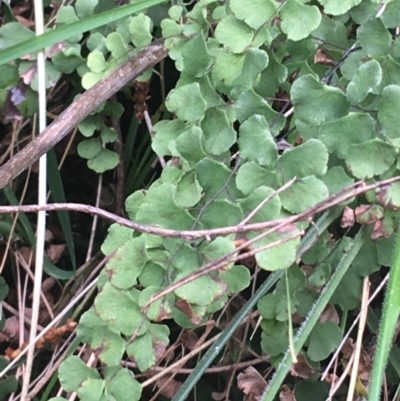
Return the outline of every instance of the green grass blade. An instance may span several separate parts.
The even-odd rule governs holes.
[[[33,53],[63,40],[66,40],[77,35],[113,22],[117,20],[125,17],[131,14],[143,11],[148,8],[165,2],[167,0],[142,0],[129,5],[118,7],[112,10],[94,15],[69,24],[64,25],[41,35],[9,47],[0,51],[0,65],[21,57],[29,53]]]
[[[62,181],[60,173],[58,169],[58,164],[56,156],[53,149],[48,152],[47,157],[48,173],[47,171],[49,188],[51,192],[51,196],[54,202],[66,202],[66,200]],[[68,211],[59,210],[57,214],[64,236],[70,257],[71,263],[74,270],[76,270],[76,257],[71,224]]]
[[[367,230],[361,228],[354,241],[350,249],[344,256],[337,267],[331,278],[324,288],[316,302],[314,304],[305,321],[298,331],[294,340],[294,346],[296,353],[300,352],[307,338],[311,332],[340,282],[361,248],[368,234]],[[281,386],[292,364],[292,359],[289,351],[287,351],[280,363],[274,375],[260,401],[273,401]]]
[[[203,356],[200,362],[181,387],[172,400],[173,401],[184,401],[192,389],[196,384],[204,372],[219,353],[245,317],[249,313],[259,300],[282,276],[285,271],[281,270],[273,273],[268,278],[251,298],[247,302],[235,317],[223,331],[218,339]],[[303,238],[297,253],[297,259],[313,244],[316,239],[338,216],[343,208],[337,207],[325,212],[317,222],[310,229]]]
[[[208,350],[204,355],[199,363],[181,387],[172,400],[173,401],[184,401],[187,397],[192,389],[196,384],[204,372],[219,353],[245,317],[250,313],[252,309],[260,299],[280,278],[283,274],[283,270],[272,273],[268,278],[260,287],[252,297],[243,307],[235,317],[223,331],[218,339]]]
[[[389,355],[389,362],[392,366],[396,372],[399,378],[400,378],[400,350],[398,346],[394,344]],[[367,320],[367,324],[369,328],[372,333],[377,333],[379,329],[379,319],[372,307],[369,307],[368,312]]]
[[[393,261],[387,286],[383,308],[383,311],[378,334],[376,351],[374,356],[372,372],[368,399],[371,401],[378,401],[382,386],[385,370],[399,317],[400,313],[400,230],[397,236],[395,249],[393,257]]]

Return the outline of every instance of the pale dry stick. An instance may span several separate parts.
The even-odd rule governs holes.
[[[362,180],[352,184],[306,210],[296,215],[260,223],[248,224],[244,226],[230,226],[221,228],[202,230],[176,230],[164,228],[154,225],[138,223],[98,208],[89,205],[74,203],[58,203],[48,204],[44,206],[36,205],[8,206],[0,206],[0,213],[25,212],[37,212],[43,210],[52,211],[61,210],[76,211],[91,214],[97,214],[105,219],[140,232],[152,234],[164,237],[179,238],[183,238],[191,240],[199,238],[205,238],[213,236],[233,234],[241,233],[249,231],[258,231],[268,228],[287,225],[306,220],[319,213],[359,195],[378,188],[388,186],[396,182],[400,181],[400,175],[391,178],[379,181],[368,185]]]
[[[296,177],[292,178],[292,179],[275,191],[261,202],[250,214],[239,223],[239,226],[242,226],[248,223],[264,205],[279,194],[286,190],[288,188],[295,182],[297,178]]]
[[[46,211],[38,212],[37,225],[35,259],[35,274],[33,291],[31,325],[30,330],[30,343],[36,337],[39,316],[40,300],[42,292],[41,287],[42,282],[44,257],[46,221]],[[46,107],[47,109],[46,90],[45,52],[43,48],[37,54],[38,99],[39,107],[39,132],[42,133],[45,129],[47,124]],[[45,153],[40,156],[39,163],[38,192],[38,205],[46,205],[47,179],[47,155]],[[34,356],[34,346],[28,350],[21,392],[21,399],[25,400],[27,397],[33,364]],[[36,35],[39,36],[44,33],[44,23],[43,0],[34,0],[35,24]]]
[[[58,170],[60,171],[68,155],[69,151],[78,132],[78,126],[76,126],[73,130],[71,137],[70,137],[67,145],[63,155],[59,163]]]
[[[354,360],[355,354],[353,353],[350,358],[347,365],[346,366],[342,373],[342,374],[337,382],[335,382],[335,385],[330,388],[330,391],[328,397],[325,401],[332,401],[333,397],[341,386],[349,373]]]
[[[32,281],[33,283],[35,279],[35,274],[31,271],[28,264],[25,260],[24,258],[18,250],[16,253],[17,257],[18,255],[19,261],[20,263]],[[54,318],[54,315],[51,307],[46,297],[40,287],[40,296],[49,314],[52,319]],[[33,251],[31,251],[31,256],[32,258]]]
[[[78,303],[78,302],[86,293],[90,291],[93,286],[98,282],[96,278],[94,281],[71,301],[69,305],[67,305],[61,313],[57,316],[46,326],[42,332],[33,339],[33,341],[30,341],[26,348],[24,348],[18,356],[0,372],[0,378],[4,376],[28,351],[29,349],[34,348],[37,341],[41,338],[65,316],[74,305]]]
[[[249,361],[240,362],[236,365],[238,369],[243,369],[249,366],[253,366],[262,363],[268,362],[270,359],[257,358]],[[204,374],[212,374],[224,372],[229,371],[233,368],[234,365],[225,365],[223,366],[213,367],[205,370]],[[190,374],[195,370],[188,368],[181,368],[173,370],[178,374]],[[122,361],[121,364],[130,368],[137,368],[137,365],[135,363],[127,361]],[[151,371],[162,372],[167,368],[158,366],[151,369]],[[138,379],[141,375],[135,375]]]
[[[363,335],[365,328],[367,318],[368,310],[367,308],[369,295],[370,283],[367,275],[364,280],[362,299],[361,308],[361,315],[359,323],[356,345],[353,352],[355,356],[353,361],[352,370],[349,386],[347,394],[347,401],[352,401],[353,399],[357,377],[358,377],[358,370],[362,346]]]
[[[387,4],[388,3],[383,3],[378,11],[376,15],[376,18],[380,18],[384,12],[386,8]]]
[[[351,332],[358,322],[360,318],[362,313],[366,313],[365,312],[364,310],[360,310],[359,314],[357,316],[354,320],[352,324],[343,338],[332,357],[331,360],[325,369],[321,377],[321,381],[325,380],[329,370],[336,359],[339,353],[346,341],[350,335]],[[367,308],[383,288],[387,282],[389,278],[389,274],[388,273],[376,289],[368,301],[368,302],[365,308]]]
[[[10,229],[10,233],[8,237],[6,246],[2,260],[0,268],[0,274],[2,273],[8,255],[16,225],[19,217],[19,213],[16,213],[13,219],[12,225]],[[25,196],[27,191],[30,175],[31,169],[28,169],[28,173],[27,175],[19,202],[21,204],[25,198]]]
[[[1,301],[1,305],[11,313],[19,319],[21,319],[21,316],[19,312],[14,308],[10,305],[4,301]],[[31,323],[31,321],[29,317],[25,315],[23,315],[22,318],[22,320],[26,323],[30,325]],[[38,325],[38,329],[41,330],[43,330],[43,326]]]
[[[95,237],[98,220],[98,216],[94,216],[93,219],[90,238],[87,253],[85,262],[86,261],[87,262],[90,260],[94,244]],[[95,206],[98,208],[100,204],[101,196],[102,192],[103,174],[100,174],[98,180],[97,193],[96,198],[96,202]]]
[[[85,92],[65,110],[61,113],[59,117],[54,121],[37,137],[0,168],[0,189],[36,161],[39,157],[47,152],[69,133],[76,126],[93,111],[128,83],[167,56],[168,51],[163,44],[163,40],[157,40],[133,56],[127,61],[120,65],[103,79]]]
[[[144,113],[144,117],[149,133],[152,140],[153,140],[155,135],[151,119],[147,110],[145,110]],[[158,159],[162,168],[164,169],[166,166],[166,162],[163,156],[158,156]]]
[[[39,376],[38,380],[33,382],[34,387],[30,390],[28,396],[32,399],[39,393],[48,382],[58,368],[65,359],[70,351],[70,347],[71,343],[70,342],[64,351],[59,352],[60,355],[56,355],[54,359],[58,360],[50,367],[44,371],[42,377]],[[66,340],[65,344],[69,342],[75,334],[75,329]]]

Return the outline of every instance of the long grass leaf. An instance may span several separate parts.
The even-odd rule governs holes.
[[[380,325],[378,334],[376,351],[374,356],[372,372],[368,399],[371,401],[378,401],[382,387],[383,379],[395,331],[397,326],[400,313],[400,231],[397,235],[396,244],[393,257],[393,261],[387,286]]]
[[[364,243],[367,236],[367,230],[361,228],[349,250],[340,261],[331,278],[324,288],[319,297],[311,309],[306,319],[298,331],[294,340],[294,347],[296,354],[300,351],[319,318],[342,279]],[[288,350],[282,359],[276,371],[274,376],[268,385],[265,392],[261,398],[260,401],[273,401],[276,395],[279,391],[282,383],[288,373],[292,363],[292,358]]]
[[[51,192],[51,196],[54,202],[66,202],[65,194],[63,185],[60,173],[58,169],[58,165],[57,160],[55,153],[52,148],[48,153],[48,180],[49,188]],[[63,232],[70,258],[73,269],[76,270],[76,257],[71,224],[68,211],[57,211],[57,215]]]
[[[181,387],[172,400],[173,401],[184,401],[205,371],[222,349],[245,317],[249,313],[259,300],[282,276],[284,271],[280,270],[273,273],[268,278],[260,287],[256,292],[247,302],[223,331],[218,339],[203,356],[200,362]],[[337,217],[342,209],[341,207],[337,207],[325,212],[317,222],[310,229],[303,238],[297,253],[297,259],[313,244],[316,239]]]
[[[0,51],[0,65],[21,57],[29,53],[33,53],[63,40],[66,40],[77,35],[113,22],[134,13],[140,12],[150,7],[164,3],[167,0],[142,0],[129,5],[122,6],[108,11],[91,16],[69,24],[64,25],[38,36],[9,47]]]

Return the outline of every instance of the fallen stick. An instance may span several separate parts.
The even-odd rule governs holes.
[[[54,120],[45,130],[0,168],[0,189],[2,188],[46,153],[66,136],[69,132],[89,115],[94,110],[122,88],[126,84],[133,80],[141,74],[147,69],[155,65],[167,56],[168,51],[163,44],[163,40],[158,40],[130,58],[130,59],[123,63],[88,90],[86,91]]]

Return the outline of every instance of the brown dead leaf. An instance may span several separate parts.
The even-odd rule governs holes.
[[[344,209],[342,216],[341,223],[341,227],[344,228],[351,227],[354,225],[355,221],[355,217],[354,210],[347,206]]]
[[[167,398],[172,399],[183,384],[179,381],[175,380],[171,375],[166,375],[158,379],[156,384],[160,391],[160,394]]]
[[[218,401],[224,400],[226,397],[226,392],[212,392],[211,397],[212,395],[213,400]]]
[[[200,323],[202,319],[202,315],[197,314],[197,312],[192,308],[191,304],[186,301],[186,300],[179,298],[175,301],[174,305],[189,317],[191,321],[195,324],[199,324]]]
[[[46,253],[51,262],[54,263],[54,264],[58,262],[66,248],[66,244],[62,244],[58,245],[51,245],[47,248]]]
[[[319,322],[334,322],[338,324],[339,324],[339,316],[335,307],[333,304],[328,304],[322,313],[319,318]]]
[[[292,376],[299,377],[306,379],[315,375],[315,371],[308,363],[305,357],[304,353],[299,353],[297,357],[297,363],[292,364],[291,369],[290,367],[290,372]]]
[[[34,257],[32,247],[22,246],[19,249],[19,253],[22,257],[23,259],[26,263],[28,267],[32,267],[34,261]]]
[[[296,401],[296,399],[292,390],[286,385],[282,385],[281,390],[279,394],[279,397],[280,401]]]
[[[10,316],[12,317],[7,318],[5,323],[5,327],[0,332],[0,341],[7,341],[11,342],[19,338],[19,333],[20,323],[19,318],[15,316]],[[27,340],[29,338],[29,334],[28,330],[24,327],[24,340]]]
[[[190,350],[194,350],[197,345],[199,339],[195,331],[191,330],[190,331],[186,331],[182,333],[181,340],[182,344],[188,348]]]
[[[43,282],[41,287],[43,292],[47,292],[52,288],[53,288],[56,282],[56,280],[52,277],[47,277]]]
[[[317,49],[317,50],[314,57],[314,64],[321,64],[329,66],[334,66],[335,64],[335,63],[332,59],[327,56],[326,52],[322,49]]]
[[[393,228],[390,224],[386,225],[385,224],[383,219],[380,219],[375,222],[372,233],[371,234],[371,240],[375,240],[382,237],[384,238],[388,238],[392,236],[393,232]]]
[[[355,344],[354,346],[354,342],[352,338],[347,338],[344,343],[340,351],[341,351],[341,353],[345,359],[349,360],[354,350]]]
[[[37,64],[35,63],[33,63],[26,71],[19,75],[22,78],[25,85],[30,85],[32,82],[37,72]]]
[[[237,385],[239,389],[243,391],[246,396],[245,401],[259,401],[266,388],[267,384],[265,380],[254,367],[250,366],[237,376]]]

